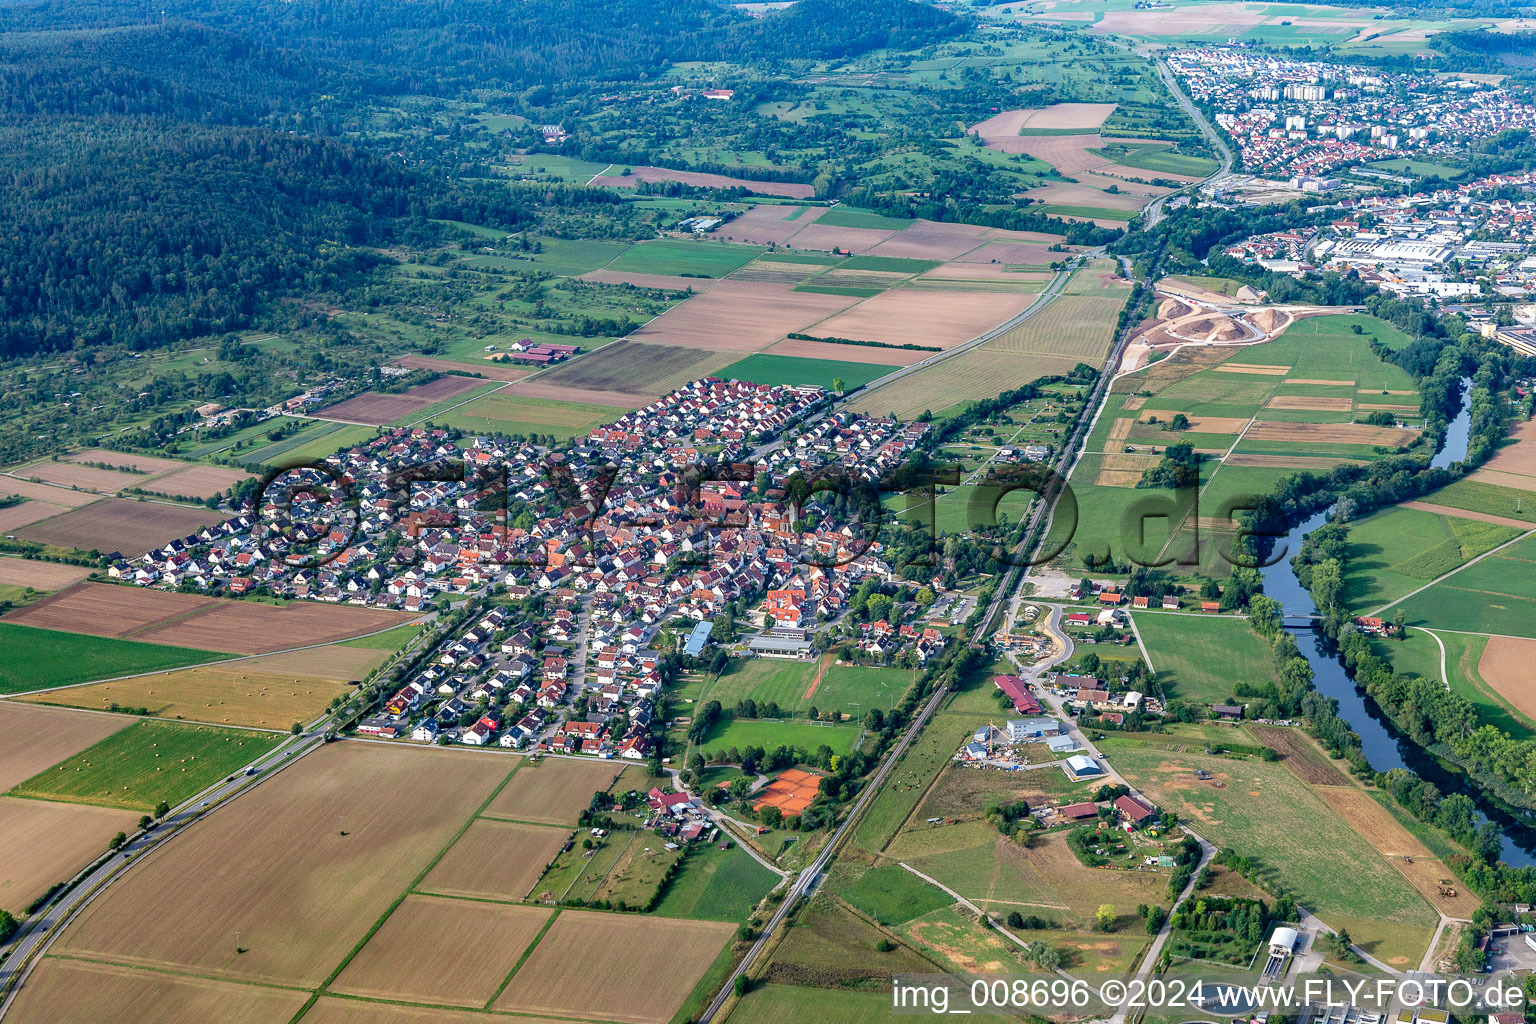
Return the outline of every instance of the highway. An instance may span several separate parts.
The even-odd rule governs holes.
[[[1181,109],[1191,118],[1220,156],[1220,167],[1201,182],[1193,183],[1177,191],[1160,196],[1143,210],[1143,229],[1149,229],[1156,226],[1166,214],[1165,205],[1168,199],[1204,184],[1216,182],[1230,175],[1234,158],[1230,148],[1226,142],[1182,89],[1172,71],[1163,60],[1158,59],[1156,63],[1160,76]]]

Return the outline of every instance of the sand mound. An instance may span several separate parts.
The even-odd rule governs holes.
[[[1256,291],[1250,286],[1244,284],[1238,291],[1235,297],[1238,302],[1250,302],[1255,303],[1263,301],[1267,294]]]
[[[1271,308],[1266,308],[1257,311],[1250,316],[1251,322],[1257,327],[1267,333],[1272,332],[1284,322],[1285,318],[1284,314],[1278,310]]]
[[[1166,298],[1158,305],[1157,318],[1166,320],[1188,315],[1192,310],[1182,302],[1173,298]]]

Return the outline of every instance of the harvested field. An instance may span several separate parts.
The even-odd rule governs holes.
[[[1331,443],[1394,446],[1407,444],[1420,434],[1419,430],[1378,427],[1361,424],[1323,424],[1276,422],[1258,422],[1248,431],[1247,438],[1253,440],[1297,441],[1304,443],[1327,444]]]
[[[336,992],[365,997],[480,1008],[488,1004],[553,913],[549,909],[455,900],[412,894],[397,908],[330,987]]]
[[[1234,453],[1226,457],[1224,465],[1236,467],[1242,466],[1303,469],[1323,472],[1341,463],[1360,464],[1359,460],[1342,459],[1321,457],[1285,456]]]
[[[182,468],[139,485],[144,490],[169,496],[199,498],[209,498],[227,491],[239,482],[252,478],[252,474],[224,467],[195,465]]]
[[[91,635],[123,638],[150,627],[200,611],[215,603],[213,598],[157,590],[97,583],[83,583],[5,616],[4,621],[19,625],[84,633]]]
[[[1030,233],[919,219],[909,227],[870,250],[868,254],[898,258],[912,258],[947,261],[964,258],[974,263],[980,250],[996,246],[1025,246],[1044,249],[1038,242],[1039,238],[1053,238]],[[994,254],[981,257],[980,262],[987,262],[998,257]],[[1025,260],[1002,261],[998,262],[1033,262]]]
[[[367,392],[327,408],[316,414],[321,418],[377,426],[383,426],[416,413],[439,401],[472,391],[486,382],[454,374],[449,374],[398,394]]]
[[[1504,636],[1491,636],[1488,641],[1477,666],[1478,674],[1518,711],[1530,717],[1536,717],[1536,689],[1531,686],[1530,666],[1536,662],[1536,640]]]
[[[1052,242],[1027,243],[1017,242],[989,241],[961,256],[957,262],[964,264],[994,264],[1045,267],[1055,261],[1066,258],[1078,249],[1067,245],[1065,252],[1051,251],[1050,246]]]
[[[1409,413],[1417,413],[1420,407],[1416,405],[1402,404],[1382,404],[1360,403],[1355,408],[1365,411],[1385,411]]]
[[[137,812],[39,800],[0,797],[0,833],[6,837],[6,856],[0,859],[0,906],[18,914],[54,883],[65,881],[101,856],[115,832],[133,832],[139,816]]]
[[[1047,107],[1022,109],[1005,111],[972,126],[968,131],[978,134],[984,139],[997,136],[1017,136],[1026,128],[1054,130],[1068,128],[1098,129],[1117,106],[1113,103],[1059,103]]]
[[[1193,416],[1188,418],[1190,432],[1220,434],[1237,434],[1247,427],[1251,420],[1241,417]],[[1156,409],[1143,408],[1137,419],[1137,423],[1146,424],[1153,416],[1162,422],[1169,422],[1180,410]]]
[[[1290,366],[1277,366],[1228,362],[1213,368],[1220,372],[1273,376],[1283,376],[1290,371]]]
[[[0,495],[19,495],[34,501],[44,502],[69,508],[76,508],[99,500],[97,495],[62,487],[20,479],[13,475],[0,476]]]
[[[1536,491],[1536,420],[1529,420],[1517,425],[1509,435],[1514,443],[1506,445],[1472,474],[1470,478],[1528,491]],[[4,491],[4,485],[0,483],[0,491]]]
[[[478,375],[488,380],[515,381],[531,374],[533,369],[487,359],[477,363],[457,361],[412,355],[396,358],[391,364],[413,369],[424,369],[447,374]]]
[[[1268,400],[1264,408],[1316,411],[1349,412],[1353,407],[1353,400],[1347,397],[1336,398],[1314,397],[1287,395],[1275,395]]]
[[[716,283],[717,279],[688,277],[630,271],[614,271],[596,270],[581,276],[581,280],[610,284],[629,284],[638,288],[659,289],[671,292],[689,290],[702,293]]]
[[[1468,919],[1480,905],[1480,900],[1465,890],[1465,884],[1454,882],[1459,894],[1454,897],[1440,895],[1438,882],[1453,877],[1449,869],[1443,864],[1388,811],[1366,793],[1352,786],[1338,787],[1323,786],[1316,789],[1317,794],[1395,867],[1435,909],[1453,918]]]
[[[416,614],[346,605],[330,605],[299,601],[281,607],[262,603],[219,600],[199,613],[134,635],[134,640],[245,654],[256,654],[334,642],[388,629],[417,619]]]
[[[1324,386],[1344,386],[1353,388],[1357,382],[1350,380],[1339,380],[1304,378],[1287,378],[1283,383],[1290,384]]]
[[[1153,466],[1159,461],[1156,455],[1137,455],[1116,453],[1102,455],[1100,465],[1100,469],[1094,483],[1101,486],[1134,487],[1139,480],[1144,470]],[[1121,422],[1131,422],[1128,420],[1116,420],[1117,425]]]
[[[4,792],[127,726],[130,722],[123,718],[83,714],[66,710],[27,706],[5,701],[0,703],[0,792]]]
[[[825,210],[820,207],[801,207],[785,205],[758,205],[711,232],[716,236],[738,241],[783,245],[797,232],[813,223]]]
[[[538,385],[559,387],[563,394],[548,396],[594,404],[609,404],[592,397],[576,397],[588,390],[626,395],[625,408],[635,408],[687,382],[713,373],[736,359],[738,351],[757,351],[753,349],[713,351],[709,349],[640,341],[636,339],[616,342],[580,359],[563,364],[541,375]],[[524,383],[510,386],[510,393],[533,395],[535,385]],[[694,323],[691,328],[707,344],[703,323]],[[774,332],[774,337],[756,348],[765,348],[783,334]],[[675,308],[673,312],[701,300],[697,298]]]
[[[23,467],[15,472],[66,488],[78,487],[83,490],[91,490],[103,493],[114,493],[126,487],[137,486],[147,478],[144,474],[79,465],[68,461],[46,461]]]
[[[830,251],[836,247],[855,253],[863,253],[896,234],[893,230],[878,228],[845,227],[812,222],[793,235],[793,248],[818,251]]]
[[[899,349],[874,346],[852,346],[833,343],[786,339],[767,350],[774,356],[793,356],[816,359],[828,359],[847,362],[874,363],[897,367],[911,365],[934,353],[916,349]]]
[[[495,1017],[478,1010],[450,1009],[364,1001],[349,998],[321,997],[303,1018],[303,1024],[499,1024],[554,1024],[550,1021],[524,1017]]]
[[[807,332],[814,335],[903,344],[911,343],[949,348],[974,338],[1027,308],[1034,297],[1023,293],[984,293],[922,289],[898,289],[867,299],[851,309],[823,321]]]
[[[410,613],[298,601],[285,606],[202,597],[106,584],[84,583],[9,614],[4,620],[15,624],[210,650],[252,654],[338,641],[403,624],[418,618]]]
[[[509,386],[501,393],[548,400],[600,405],[622,410],[633,410],[645,403],[636,396],[620,391],[570,386],[548,383],[542,379],[537,382],[518,382]]]
[[[22,539],[65,547],[134,556],[190,534],[202,526],[222,521],[227,514],[205,508],[117,498],[107,498],[16,531]]]
[[[309,998],[309,993],[137,970],[108,964],[88,963],[50,957],[43,961],[21,989],[11,1010],[16,1019],[41,1024],[82,1024],[105,1021],[127,1024],[277,1024],[294,1019]]]
[[[1263,744],[1275,750],[1281,757],[1282,762],[1302,781],[1314,786],[1348,786],[1348,780],[1308,738],[1295,729],[1283,727],[1249,726],[1248,731]]]
[[[566,829],[529,825],[478,818],[419,885],[420,891],[452,896],[521,901],[527,897],[548,864],[554,859],[571,835]]]
[[[811,283],[813,287],[850,288],[873,290],[882,290],[896,285],[910,277],[910,272],[901,272],[847,269],[833,267],[818,276]]]
[[[256,728],[287,728],[293,721],[309,722],[322,712],[333,698],[350,693],[349,680],[360,679],[388,657],[389,651],[335,645],[240,661],[236,663],[178,670],[116,681],[43,692],[27,700],[105,711],[114,703],[124,707],[146,707],[154,716]]]
[[[618,776],[623,765],[605,761],[584,762],[567,759],[551,759],[536,765],[525,765],[483,812],[488,817],[551,824],[574,825],[580,812],[588,807],[594,793],[607,788]]]
[[[90,574],[90,568],[59,563],[44,562],[15,557],[0,556],[0,585],[6,585],[26,587],[41,591],[57,590],[78,582]]]
[[[321,983],[508,773],[508,763],[498,756],[343,742],[322,747],[136,864],[107,894],[90,905],[60,939],[57,951],[130,963],[186,969],[217,976],[315,987]],[[237,931],[245,953],[237,953],[232,938]]]
[[[946,282],[953,281],[1010,283],[1028,286],[1030,290],[1039,291],[1055,275],[1045,271],[1019,271],[1000,264],[949,262],[924,273],[918,280],[922,282]]]
[[[0,508],[0,533],[9,533],[22,527],[48,519],[70,510],[65,506],[37,500],[29,499],[19,504]],[[0,486],[0,495],[8,492],[7,488]]]
[[[675,307],[630,335],[629,340],[656,343],[709,352],[757,352],[792,332],[805,332],[809,326],[849,307],[856,301],[853,297],[794,291],[791,286],[749,282],[725,281],[706,292]],[[834,333],[818,329],[807,333]]]
[[[1401,507],[1411,508],[1443,515],[1512,527],[1523,531],[1531,529],[1532,523],[1516,519],[1440,505],[1428,502],[1414,500],[1399,503]]]
[[[169,459],[113,451],[105,449],[93,448],[73,453],[63,457],[63,461],[74,463],[95,463],[141,475],[154,475],[169,472],[187,465],[187,463]]]
[[[1079,206],[1132,211],[1140,209],[1145,203],[1145,197],[1123,192],[1112,194],[1081,184],[1068,184],[1052,183],[1039,188],[1027,190],[1026,197],[1039,203],[1064,206]]]
[[[564,910],[497,1000],[492,1009],[601,1018],[633,1024],[662,1024],[671,1019],[736,929],[730,923],[647,918]],[[665,956],[666,970],[658,970],[659,958]]]
[[[631,167],[629,175],[597,175],[587,183],[594,186],[614,188],[634,188],[641,182],[655,182],[672,181],[705,188],[743,188],[753,193],[799,199],[808,199],[814,195],[814,188],[809,184],[763,181],[706,173],[683,171],[651,166]]]

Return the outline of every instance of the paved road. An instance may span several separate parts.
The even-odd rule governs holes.
[[[1201,182],[1194,183],[1182,189],[1159,197],[1146,207],[1143,214],[1143,229],[1149,229],[1157,225],[1166,213],[1165,207],[1167,199],[1198,187],[1202,184],[1217,182],[1230,175],[1234,158],[1229,146],[1184,91],[1165,61],[1159,59],[1156,63],[1160,75],[1178,105],[1196,124],[1219,154],[1220,167]]]

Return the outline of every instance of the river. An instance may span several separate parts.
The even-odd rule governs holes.
[[[1301,652],[1313,669],[1316,690],[1338,701],[1338,713],[1360,736],[1364,754],[1377,772],[1404,767],[1436,785],[1443,793],[1461,792],[1472,798],[1484,815],[1504,828],[1502,859],[1513,866],[1536,865],[1536,829],[1497,806],[1475,783],[1447,767],[1396,728],[1372,698],[1357,687],[1320,629],[1301,622],[1318,611],[1310,595],[1302,586],[1291,568],[1290,557],[1300,550],[1303,537],[1326,522],[1326,513],[1319,513],[1293,528],[1271,557],[1280,556],[1262,571],[1265,593],[1276,600],[1290,617],[1287,627],[1296,637]],[[1446,430],[1446,439],[1433,464],[1441,467],[1464,458],[1467,449],[1469,412],[1465,397],[1468,382],[1464,382],[1462,409]]]

